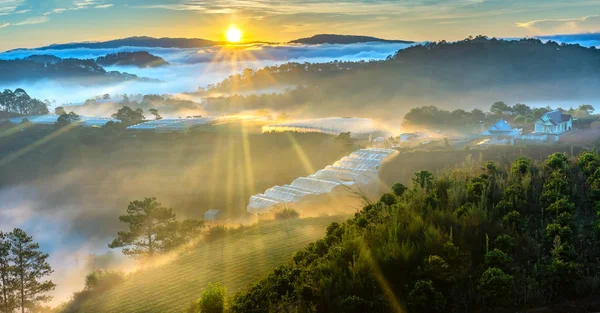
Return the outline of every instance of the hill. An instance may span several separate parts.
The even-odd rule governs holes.
[[[201,243],[191,251],[185,253],[164,265],[134,273],[128,277],[124,283],[85,303],[81,311],[88,313],[147,312],[182,312],[190,303],[199,297],[199,291],[209,283],[221,281],[232,293],[242,289],[249,284],[257,281],[274,268],[286,262],[294,252],[307,244],[324,236],[326,226],[335,221],[342,221],[346,216],[331,216],[295,220],[263,222],[210,243]]]
[[[171,38],[165,37],[161,38],[157,38],[142,36],[138,36],[100,42],[80,42],[61,44],[55,44],[32,49],[14,49],[10,51],[19,50],[47,50],[51,49],[56,50],[60,50],[80,48],[98,49],[117,48],[128,46],[133,47],[149,47],[172,48],[198,48],[216,45],[221,42],[195,38],[194,39],[186,38]]]
[[[101,66],[93,60],[83,60],[71,58],[67,59],[62,59],[49,55],[35,55],[24,59],[6,60],[0,60],[0,82],[8,82],[12,83],[20,81],[33,81],[46,79],[70,82],[76,83],[82,85],[92,85],[137,80],[141,81],[154,82],[158,80],[139,77],[136,75],[114,71],[107,71]]]
[[[149,67],[158,67],[170,64],[162,58],[151,54],[145,51],[137,51],[135,52],[122,52],[111,54],[97,58],[96,63],[103,66],[112,66],[116,65],[125,66],[134,66],[142,68]]]
[[[277,268],[266,278],[233,298],[228,313],[244,313],[275,312],[285,308],[295,308],[295,312],[406,312],[410,313],[443,312],[506,312],[525,311],[529,308],[544,307],[530,312],[596,312],[598,307],[597,285],[600,250],[597,244],[599,229],[598,205],[600,200],[599,154],[588,152],[570,157],[564,153],[554,153],[540,163],[521,156],[510,164],[467,162],[462,167],[435,174],[424,170],[413,174],[411,186],[396,185],[376,203],[367,205],[351,219],[342,224],[333,224],[328,227],[326,237],[295,253],[290,264]],[[592,307],[570,307],[557,311],[550,309],[554,303],[587,298],[593,298]]]
[[[289,113],[308,111],[315,115],[342,115],[367,116],[388,120],[395,117],[400,122],[402,117],[411,107],[433,105],[446,109],[461,109],[488,106],[496,101],[535,101],[540,104],[549,101],[568,101],[576,106],[580,104],[572,102],[600,98],[600,72],[593,70],[600,67],[600,50],[551,42],[544,43],[539,39],[501,40],[481,36],[451,43],[445,42],[430,43],[412,46],[399,51],[386,60],[367,62],[346,62],[340,61],[310,64],[290,63],[247,71],[239,75],[234,75],[208,89],[208,93],[233,94],[238,92],[279,87],[300,86],[296,89],[279,94],[222,97],[207,100],[213,108],[241,107],[250,109],[258,107],[285,111]]]
[[[361,43],[370,42],[393,43],[413,43],[412,41],[398,40],[389,40],[373,37],[365,36],[347,35],[325,34],[319,34],[306,38],[302,38],[290,41],[290,43],[309,44],[346,44]]]

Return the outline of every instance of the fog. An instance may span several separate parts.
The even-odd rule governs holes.
[[[105,86],[86,86],[74,84],[67,84],[50,81],[26,82],[15,82],[8,84],[0,84],[0,88],[23,88],[34,97],[54,101],[59,105],[67,103],[79,103],[96,95],[111,94],[172,94],[196,91],[198,87],[219,82],[230,75],[238,73],[247,68],[258,69],[267,66],[291,62],[327,62],[335,60],[355,61],[362,60],[376,60],[383,59],[410,45],[391,43],[359,43],[361,44],[338,45],[327,44],[319,45],[282,44],[278,45],[254,44],[236,47],[222,46],[193,49],[128,47],[116,49],[101,49],[33,50],[16,50],[0,54],[0,59],[8,60],[38,54],[49,54],[64,58],[77,58],[84,59],[95,58],[111,53],[127,51],[145,51],[163,58],[171,65],[155,68],[121,67],[117,66],[107,67],[106,71],[117,71],[135,74],[139,76],[158,79],[162,83],[128,82]]]
[[[244,147],[247,133],[236,130],[235,135],[224,133],[161,139],[152,138],[124,139],[121,145],[89,148],[79,147],[60,156],[58,162],[44,161],[45,155],[20,161],[4,175],[16,178],[0,179],[0,230],[9,231],[16,227],[22,227],[39,242],[43,250],[51,254],[50,261],[55,272],[51,277],[57,285],[52,304],[57,304],[82,287],[85,274],[96,268],[131,268],[131,261],[115,250],[110,252],[107,246],[119,228],[118,216],[124,212],[128,201],[154,195],[164,204],[174,208],[179,217],[200,218],[206,209],[243,210],[249,196],[272,186],[291,182],[295,177],[306,175],[297,151],[283,136],[266,138],[251,131],[249,148]],[[34,54],[50,54],[65,58],[93,58],[120,51],[147,51],[168,61],[170,65],[158,68],[108,67],[108,71],[119,71],[161,80],[162,83],[128,82],[107,86],[86,86],[46,81],[0,84],[0,88],[24,88],[32,97],[54,101],[54,105],[76,104],[98,95],[109,94],[177,94],[196,91],[198,87],[218,82],[246,68],[256,69],[287,62],[327,62],[335,60],[355,61],[359,60],[382,59],[410,45],[399,44],[365,43],[346,45],[278,45],[256,44],[234,49],[229,47],[216,47],[201,49],[174,49],[127,47],[115,49],[23,50],[1,53],[0,59],[22,58]],[[379,98],[377,93],[356,107],[349,106],[345,99],[340,100],[335,112],[342,116],[376,117],[390,124],[395,134],[405,112],[415,106],[436,104],[443,108],[486,109],[495,101],[503,100],[509,103],[523,102],[532,106],[560,106],[566,108],[584,103],[596,103],[597,99],[565,96],[566,100],[542,98],[544,88],[550,90],[553,86],[537,86],[542,92],[535,96],[527,95],[531,86],[514,87],[509,90],[479,90],[457,94],[433,94],[428,97],[415,97],[410,94]],[[314,168],[321,168],[348,153],[333,143],[331,138],[313,141],[301,141],[301,146]],[[325,116],[333,111],[332,106],[310,104],[287,111],[295,118],[305,116]],[[79,114],[107,116],[116,111],[118,102],[110,105],[76,110]],[[187,114],[182,111],[171,112],[160,110],[165,117]],[[429,84],[422,84],[413,88],[426,94]],[[592,39],[585,39],[587,44],[598,44]],[[322,213],[304,212],[304,217]],[[351,204],[354,208],[356,199],[348,199]],[[281,91],[275,88],[263,92]],[[272,156],[277,156],[277,162],[272,162]]]

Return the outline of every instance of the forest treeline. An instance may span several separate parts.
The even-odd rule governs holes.
[[[14,90],[6,89],[0,93],[0,110],[5,116],[20,115],[39,115],[48,114],[48,103],[30,97],[25,90],[18,88]]]
[[[410,187],[398,183],[376,203],[369,203],[351,219],[343,223],[331,223],[324,238],[295,253],[289,264],[277,268],[269,276],[230,299],[226,309],[212,312],[380,312],[437,312],[490,311],[496,309],[524,309],[561,301],[597,295],[600,249],[597,243],[600,226],[600,158],[596,153],[587,152],[575,158],[562,153],[554,153],[541,163],[522,157],[504,168],[491,161],[476,167],[472,162],[459,169],[445,171],[437,175],[427,171],[415,172]],[[212,286],[205,290],[207,297],[222,289]]]
[[[555,110],[549,107],[531,107],[525,104],[519,103],[511,106],[501,101],[492,104],[488,111],[484,111],[476,108],[469,111],[458,109],[452,111],[441,109],[435,106],[426,106],[413,108],[404,116],[403,125],[408,129],[449,130],[461,130],[465,131],[474,130],[482,130],[492,125],[499,119],[503,119],[507,121],[514,127],[522,127],[526,129],[532,129],[535,121],[546,113]],[[578,119],[577,124],[580,127],[588,126],[592,122],[598,120],[598,116],[593,114],[595,110],[590,104],[583,104],[576,108],[571,107],[567,109],[557,108],[557,109]]]
[[[600,50],[550,41],[544,43],[537,39],[505,40],[479,36],[456,42],[435,42],[417,45],[400,50],[386,60],[353,62],[334,61],[326,63],[288,63],[256,70],[248,69],[242,73],[231,76],[219,83],[198,89],[200,94],[208,97],[207,102],[213,110],[265,108],[292,111],[310,110],[313,114],[368,114],[372,116],[388,117],[392,114],[405,114],[411,106],[437,105],[443,108],[477,107],[489,99],[530,98],[541,100],[563,99],[567,95],[572,99],[597,97],[598,93],[596,86],[600,80],[600,74],[592,69],[600,67]],[[263,95],[243,95],[249,91],[264,90],[279,88],[276,92]]]
[[[132,74],[115,71],[107,71],[94,60],[84,60],[72,58],[63,59],[49,55],[33,55],[22,59],[6,60],[0,60],[0,81],[4,82],[13,83],[19,81],[35,81],[45,79],[59,80],[72,82],[83,85],[104,84],[135,80],[153,82],[157,80],[142,78]]]

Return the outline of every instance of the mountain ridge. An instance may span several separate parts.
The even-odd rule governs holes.
[[[226,41],[217,41],[199,38],[185,38],[163,37],[158,38],[147,36],[134,36],[129,37],[105,41],[71,42],[72,43],[55,44],[34,48],[18,48],[5,51],[6,52],[40,50],[61,50],[83,48],[95,49],[108,48],[117,48],[129,46],[134,47],[157,48],[200,48],[228,44]],[[413,41],[399,40],[390,40],[367,36],[326,34],[317,34],[310,37],[296,39],[291,41],[279,43],[294,43],[317,44],[323,43],[344,44],[372,42],[395,43],[414,43]],[[258,41],[242,42],[242,44],[262,43],[267,44],[276,44],[277,42]]]

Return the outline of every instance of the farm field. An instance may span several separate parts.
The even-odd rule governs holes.
[[[277,266],[288,261],[294,252],[317,240],[325,235],[326,228],[331,222],[344,220],[349,216],[337,215],[294,220],[274,221],[265,221],[210,243],[201,243],[192,251],[186,252],[167,264],[136,272],[130,275],[124,283],[89,301],[84,305],[81,311],[89,313],[154,312],[183,312],[190,302],[199,298],[201,289],[211,282],[222,282],[228,289],[229,296],[265,276]]]

